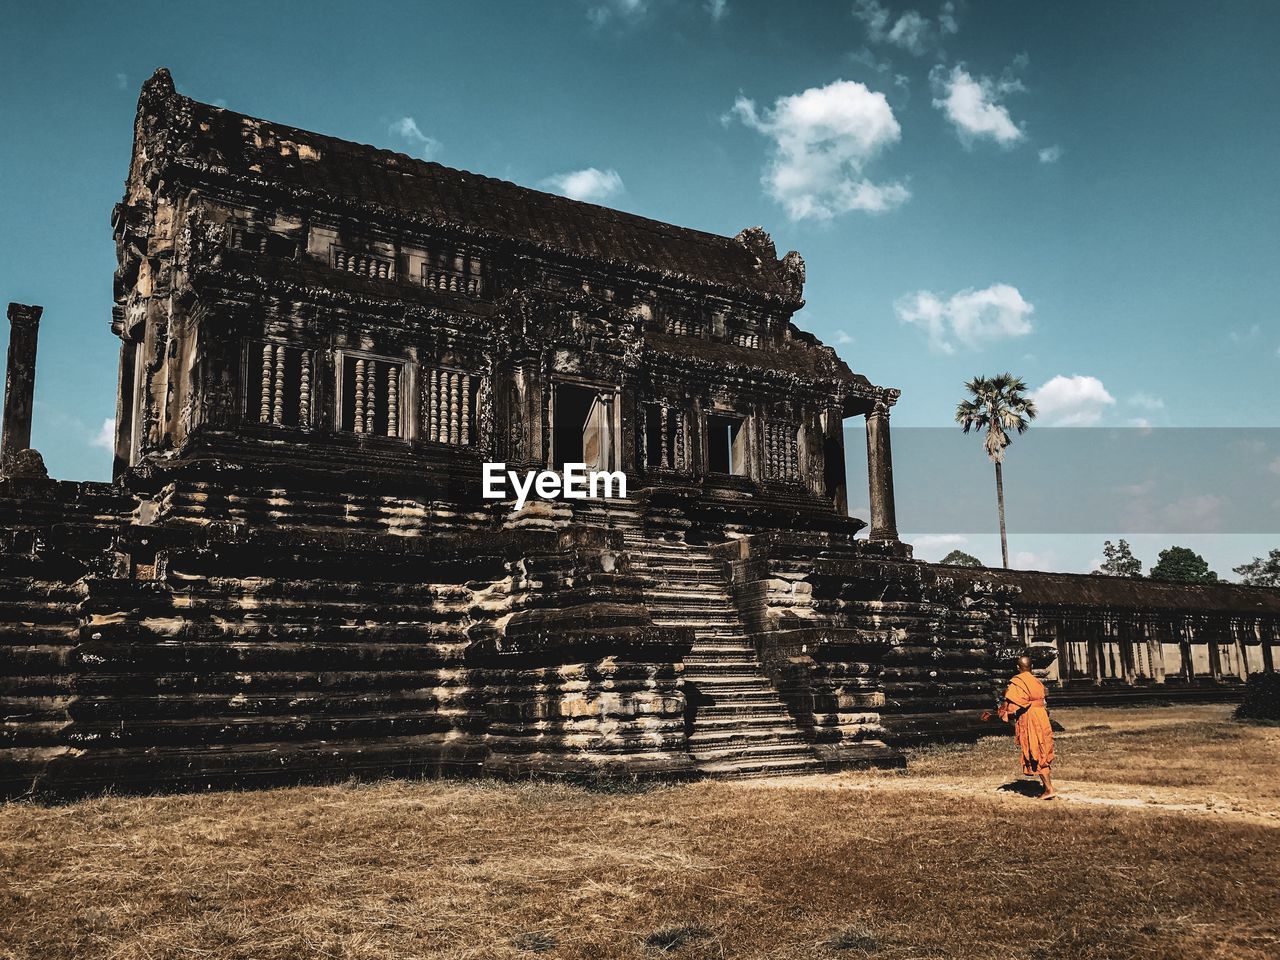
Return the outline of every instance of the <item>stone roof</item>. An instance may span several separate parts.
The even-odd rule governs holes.
[[[1092,608],[1152,612],[1181,611],[1210,614],[1263,614],[1280,616],[1280,589],[1248,586],[1233,583],[1193,584],[1164,582],[1141,578],[1127,578],[1085,574],[1050,573],[1035,571],[980,569],[934,565],[949,576],[993,581],[1020,587],[1022,592],[1014,601],[1015,607],[1039,606]]]
[[[866,377],[853,372],[834,350],[818,343],[813,336],[796,331],[796,339],[765,349],[741,347],[728,343],[650,331],[645,332],[646,348],[667,358],[674,364],[701,361],[718,365],[779,372],[813,380],[836,381],[853,385],[857,394],[866,394],[874,389]]]
[[[148,115],[168,117],[167,146],[171,160],[195,179],[232,178],[257,190],[285,190],[301,202],[383,219],[399,219],[497,244],[526,243],[541,252],[598,262],[653,275],[659,279],[725,288],[727,292],[770,300],[795,310],[802,304],[795,280],[787,277],[787,264],[777,260],[770,241],[761,249],[762,230],[744,240],[694,230],[555,195],[386,150],[247,116],[177,95],[168,72],[161,69],[144,85],[139,104],[140,121]]]

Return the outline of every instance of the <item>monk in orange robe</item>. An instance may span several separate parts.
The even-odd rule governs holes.
[[[1014,723],[1016,740],[1021,752],[1024,774],[1039,777],[1045,787],[1040,799],[1051,799],[1056,796],[1051,777],[1051,768],[1054,757],[1053,733],[1045,702],[1046,690],[1041,681],[1032,674],[1032,660],[1024,655],[1019,660],[1019,673],[1011,680],[998,711],[999,719]]]

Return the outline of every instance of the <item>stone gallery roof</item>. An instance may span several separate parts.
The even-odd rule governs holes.
[[[1280,589],[1248,586],[1230,583],[1204,584],[1187,584],[1155,581],[1143,578],[1125,578],[1083,574],[1048,573],[1035,571],[991,570],[964,572],[965,568],[937,567],[953,576],[979,575],[975,579],[987,579],[1020,587],[1022,592],[1014,601],[1015,607],[1040,606],[1101,608],[1118,610],[1151,612],[1184,611],[1212,614],[1263,614],[1280,615]]]
[[[809,335],[798,332],[796,340],[765,350],[735,346],[731,344],[650,331],[645,334],[646,347],[669,358],[675,364],[689,361],[773,371],[809,379],[844,382],[856,386],[856,393],[868,393],[875,388],[863,375],[852,372],[833,350],[820,344]]]
[[[784,282],[778,264],[732,238],[671,225],[589,203],[580,202],[393,152],[242,115],[177,95],[168,72],[161,69],[144,85],[138,113],[168,111],[173,137],[170,146],[175,164],[200,174],[230,176],[268,188],[284,188],[304,202],[340,201],[363,209],[366,215],[397,217],[495,242],[520,241],[559,255],[651,271],[671,280],[708,284],[779,301],[794,308],[800,305],[799,293]]]

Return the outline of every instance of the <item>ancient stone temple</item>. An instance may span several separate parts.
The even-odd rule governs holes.
[[[1050,640],[1015,635],[1017,586],[983,574],[914,562],[896,533],[889,415],[899,392],[875,385],[790,321],[803,302],[804,262],[754,227],[731,239],[677,227],[218,109],[180,96],[162,69],[142,89],[124,198],[113,214],[118,260],[112,329],[121,342],[113,484],[49,481],[28,446],[38,307],[14,306],[0,501],[4,729],[0,781],[7,792],[250,784],[389,772],[681,776],[792,772],[901,762],[895,744],[922,737],[971,735],[1007,658],[1025,641],[1055,659]],[[625,498],[485,498],[481,478],[486,462],[520,473],[580,464],[626,477]],[[844,428],[865,425],[871,526],[847,513]]]

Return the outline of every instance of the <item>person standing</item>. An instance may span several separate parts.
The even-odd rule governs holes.
[[[1051,769],[1054,758],[1054,747],[1052,727],[1046,705],[1046,687],[1032,672],[1032,660],[1024,655],[1018,662],[1019,672],[1010,682],[998,711],[1000,719],[1014,724],[1016,740],[1020,749],[1024,773],[1029,776],[1038,776],[1045,787],[1040,799],[1053,799],[1056,795],[1052,780]]]

